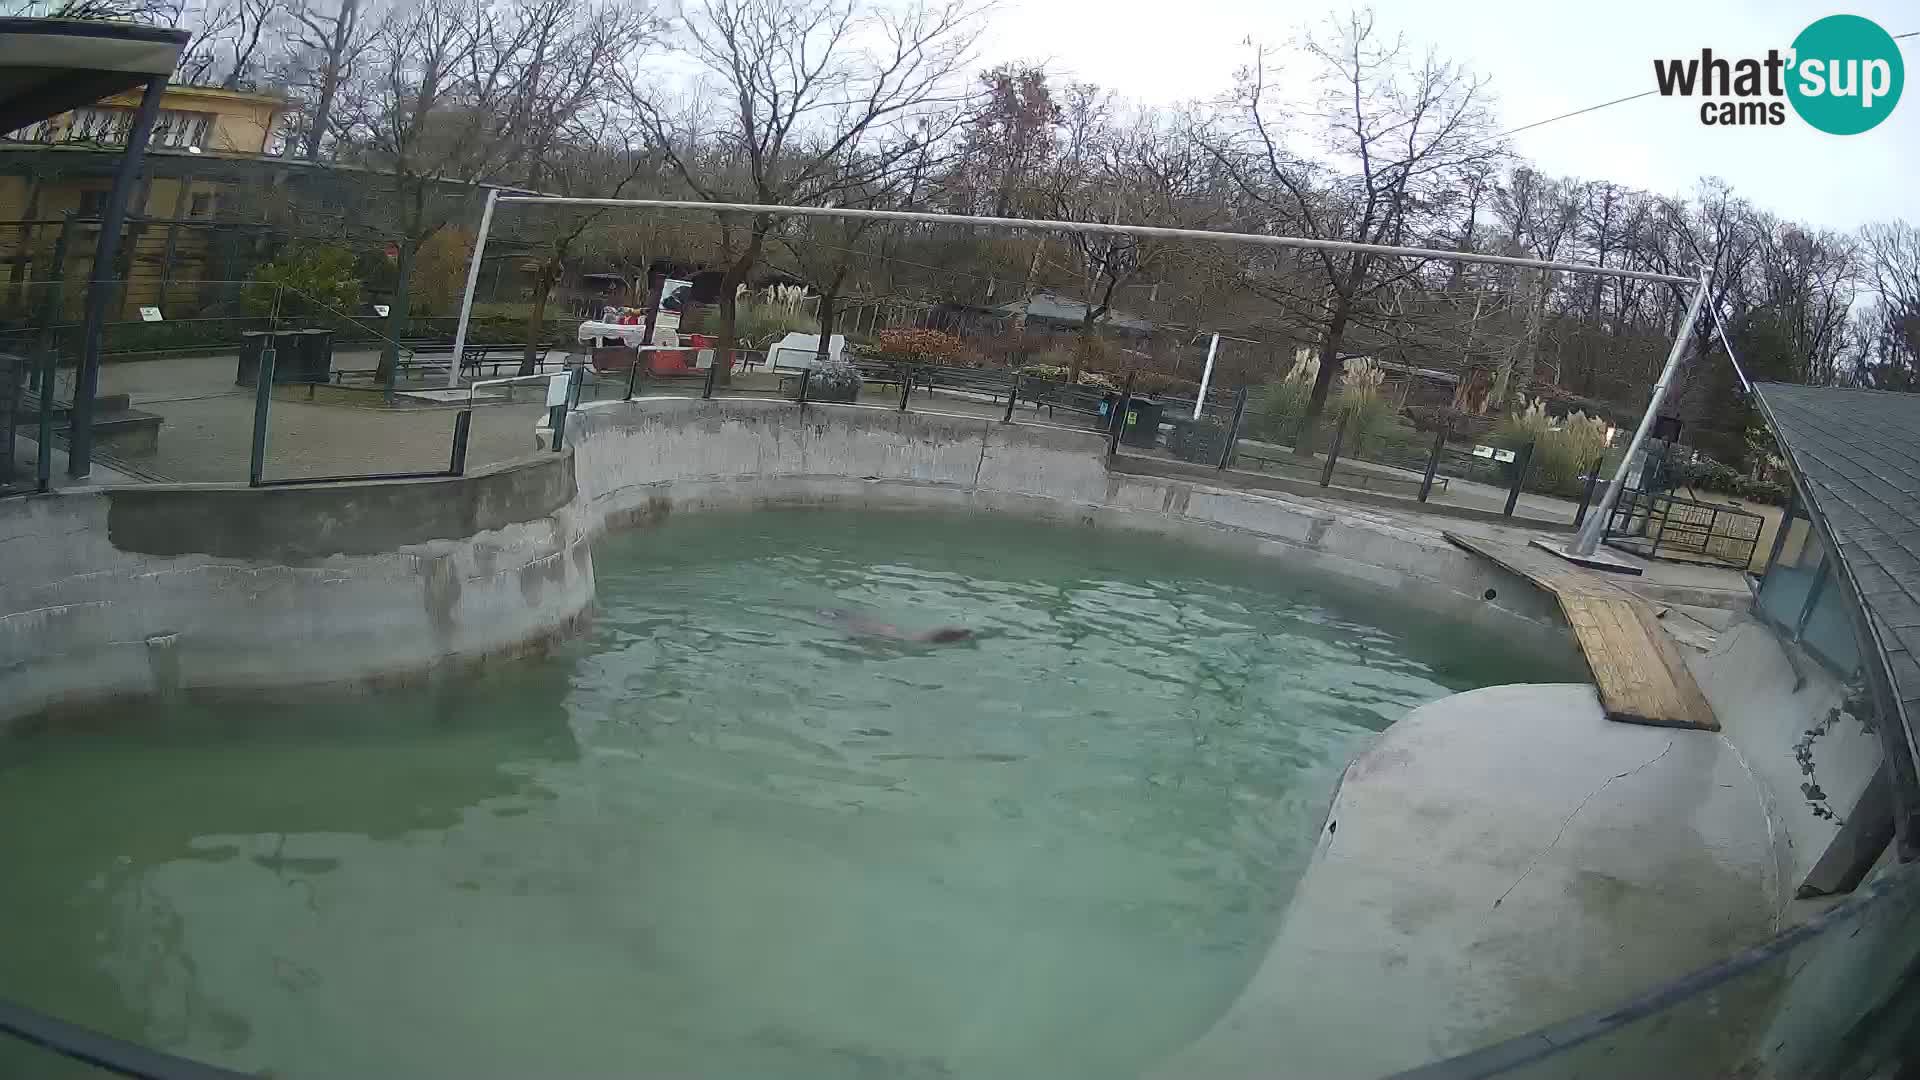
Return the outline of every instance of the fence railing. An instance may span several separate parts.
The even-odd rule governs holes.
[[[1603,540],[1609,545],[1643,557],[1709,563],[1744,570],[1751,566],[1765,523],[1765,517],[1748,511],[1672,495],[1625,491],[1609,516]]]

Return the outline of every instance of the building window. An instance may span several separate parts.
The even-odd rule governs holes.
[[[134,115],[131,110],[97,107],[74,109],[64,141],[90,143],[107,146],[126,145]]]
[[[213,206],[213,195],[209,193],[196,193],[191,196],[189,216],[194,217],[210,216]]]
[[[1842,677],[1849,678],[1860,668],[1860,650],[1848,608],[1848,598],[1833,558],[1796,500],[1782,520],[1774,551],[1760,588],[1757,609],[1767,622]]]
[[[55,125],[42,121],[12,133],[8,138],[17,141],[84,143],[102,146],[125,146],[130,135],[135,114],[133,110],[100,106],[92,106],[73,110],[63,131],[58,131]],[[174,110],[161,110],[157,115],[149,140],[152,147],[180,149],[205,145],[212,125],[212,115]]]
[[[191,113],[172,110],[162,110],[157,117],[150,139],[151,145],[157,147],[184,149],[191,147],[204,147],[211,124],[211,116],[207,114]]]
[[[83,190],[79,194],[78,215],[83,218],[102,218],[106,212],[109,191],[104,189]]]

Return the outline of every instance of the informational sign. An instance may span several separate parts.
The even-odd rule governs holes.
[[[549,408],[566,405],[568,398],[570,373],[562,372],[550,376],[546,396],[546,404]]]
[[[1513,462],[1516,458],[1515,451],[1483,445],[1476,445],[1472,451],[1474,456],[1493,460],[1499,462]]]
[[[696,352],[696,360],[695,367],[699,370],[705,370],[712,367],[715,359],[715,349],[701,349]]]
[[[140,306],[139,310],[141,317],[144,322],[163,322],[163,316],[160,308],[156,306]]]
[[[390,311],[390,306],[383,304],[372,305],[373,310],[378,317],[384,318],[389,317]]]

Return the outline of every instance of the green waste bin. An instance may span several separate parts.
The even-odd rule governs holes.
[[[1164,404],[1157,399],[1136,396],[1128,399],[1120,437],[1121,442],[1130,446],[1145,448],[1154,447],[1158,442]]]

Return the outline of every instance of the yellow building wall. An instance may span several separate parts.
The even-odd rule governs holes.
[[[201,87],[174,86],[165,90],[160,109],[212,115],[205,151],[257,154],[267,153],[277,118],[286,108],[285,100],[274,96]],[[103,99],[101,104],[130,109],[138,107],[139,94],[123,94]]]

